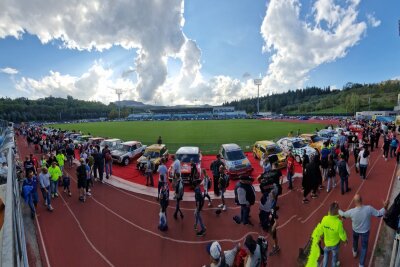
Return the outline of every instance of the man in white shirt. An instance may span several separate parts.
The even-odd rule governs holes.
[[[363,267],[365,260],[368,246],[368,242],[371,222],[371,216],[380,217],[384,215],[389,203],[386,200],[384,203],[384,207],[379,210],[379,211],[371,206],[362,204],[362,199],[360,195],[356,194],[353,199],[355,204],[355,208],[349,210],[344,212],[341,210],[339,210],[339,215],[345,218],[351,218],[352,222],[353,236],[353,254],[354,258],[357,257],[358,251],[358,241],[361,236],[361,250],[359,262],[359,267]]]
[[[158,193],[157,200],[159,200],[160,191],[162,187],[165,183],[167,178],[167,173],[168,171],[166,166],[165,165],[165,160],[163,159],[161,159],[161,163],[158,168],[157,171],[159,174],[158,189]]]
[[[180,160],[175,157],[175,155],[172,155],[172,160],[174,161],[172,165],[172,166],[174,177],[177,177],[176,173],[177,175],[178,173],[180,178],[181,171],[181,167]]]

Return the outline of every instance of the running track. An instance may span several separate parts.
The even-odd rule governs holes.
[[[203,219],[207,228],[207,234],[203,237],[196,237],[193,228],[194,218],[193,214],[194,202],[186,202],[182,203],[185,219],[175,221],[172,216],[174,209],[174,201],[170,201],[169,214],[169,230],[166,234],[157,230],[159,206],[154,198],[133,193],[105,184],[94,183],[93,195],[84,203],[79,202],[74,169],[66,169],[72,176],[72,198],[63,194],[52,203],[55,209],[53,213],[48,212],[40,201],[36,222],[38,239],[42,261],[47,266],[183,266],[201,266],[210,262],[206,250],[206,244],[214,240],[221,241],[223,249],[230,249],[237,242],[242,242],[247,233],[262,234],[258,225],[258,211],[257,206],[252,207],[251,216],[255,226],[236,225],[231,218],[240,212],[231,199],[227,201],[229,210],[218,216],[206,206],[203,212]],[[301,204],[300,178],[295,181],[295,190],[290,192],[285,189],[279,200],[279,227],[278,234],[281,251],[279,255],[269,258],[269,266],[296,266],[296,260],[299,248],[304,246],[312,230],[326,213],[330,202],[337,200],[343,210],[352,207],[352,197],[357,191],[363,196],[364,202],[380,208],[383,200],[387,198],[395,175],[396,168],[394,159],[384,162],[380,149],[372,151],[367,180],[362,182],[353,170],[348,182],[352,190],[349,194],[341,195],[338,187],[329,193],[321,191],[319,197],[306,205]],[[341,246],[339,258],[343,266],[357,266],[358,262],[351,257],[351,221],[347,220],[344,222],[350,245]],[[373,218],[366,264],[370,261],[371,253],[373,249],[380,220]],[[26,147],[26,143],[20,138],[18,144],[21,157],[33,152]],[[354,166],[352,156],[349,166]],[[214,207],[220,202],[215,200]]]

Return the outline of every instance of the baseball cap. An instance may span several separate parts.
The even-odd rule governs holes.
[[[211,243],[207,246],[207,251],[213,259],[218,260],[220,258],[221,248],[220,244],[216,241],[215,241]]]

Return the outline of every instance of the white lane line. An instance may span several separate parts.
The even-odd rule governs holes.
[[[76,222],[82,233],[84,237],[88,243],[97,254],[110,266],[114,267],[114,265],[108,260],[106,256],[101,253],[94,245],[88,237],[85,232],[79,221],[72,210],[71,209],[68,204],[63,197],[61,193],[60,196],[66,206]]]
[[[287,225],[290,221],[296,217],[298,216],[296,215],[294,215],[288,219],[284,224],[278,226],[277,229],[280,229]]]
[[[372,252],[368,265],[368,266],[372,266],[372,263],[377,244],[380,231],[382,225],[382,221],[383,219],[381,217],[380,221],[376,235]],[[388,190],[386,200],[390,199],[389,198],[390,193],[393,185],[393,181],[396,173],[397,168],[397,164],[396,164],[394,169],[392,177],[390,186]]]
[[[44,242],[44,241],[41,229],[40,224],[38,220],[37,216],[35,216],[36,221],[39,233],[40,238],[43,248],[45,258],[47,266],[50,267],[51,267],[50,262],[49,260],[47,251],[46,246]]]

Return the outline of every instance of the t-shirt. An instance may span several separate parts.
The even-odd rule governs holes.
[[[64,164],[65,158],[63,154],[58,154],[56,155],[56,159],[58,163],[58,164],[60,167],[64,166]]]
[[[173,163],[173,169],[175,173],[179,173],[179,174],[181,173],[181,169],[180,162],[177,158]]]
[[[360,158],[359,164],[362,165],[368,165],[369,161],[369,156],[368,156],[364,158],[364,150],[362,150],[359,154],[359,160]]]
[[[259,245],[258,243],[254,252],[255,253],[251,255],[251,254],[248,255],[248,259],[246,263],[245,267],[256,267],[260,266],[261,262],[261,250]]]
[[[54,166],[50,166],[48,169],[48,173],[50,174],[52,181],[58,181],[59,177],[63,175],[62,174],[61,170],[58,166],[52,167]]]
[[[157,171],[160,175],[159,181],[160,180],[161,182],[161,176],[165,177],[164,178],[164,182],[167,175],[167,171],[168,173],[167,167],[163,164],[159,166]]]
[[[39,176],[39,181],[41,188],[47,188],[50,184],[50,177],[49,173],[43,174],[45,173],[40,173]]]
[[[380,217],[384,215],[385,213],[385,209],[383,208],[379,210],[379,211],[372,207],[373,206],[366,205],[362,205],[364,206],[356,207],[345,212],[339,210],[339,215],[343,217],[350,218],[351,218],[352,222],[352,228],[355,232],[360,233],[365,233],[369,231],[370,230],[371,216]]]

